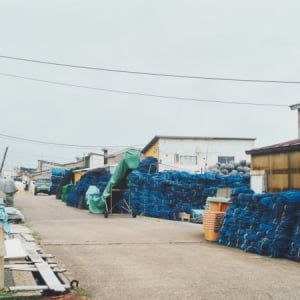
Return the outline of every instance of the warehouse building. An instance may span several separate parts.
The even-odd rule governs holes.
[[[213,165],[217,162],[223,163],[234,162],[238,162],[241,160],[250,160],[250,158],[245,152],[245,150],[254,147],[255,138],[243,138],[221,137],[199,137],[177,136],[155,136],[142,150],[142,154],[146,157],[152,156],[158,159],[159,165],[159,171],[170,170],[184,170],[202,173],[210,166]]]

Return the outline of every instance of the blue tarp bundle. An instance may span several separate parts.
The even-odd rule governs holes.
[[[179,212],[191,213],[192,209],[204,209],[207,197],[216,195],[218,187],[229,187],[233,188],[242,187],[246,188],[249,184],[250,175],[235,174],[226,176],[208,173],[202,174],[193,174],[185,172],[162,172],[154,174],[146,174],[137,170],[132,172],[130,178],[130,201],[133,211],[137,214],[142,214],[148,216],[166,219],[179,220]],[[124,197],[129,197],[127,193]]]
[[[225,213],[222,226],[218,240],[220,244],[239,248],[245,251],[275,257],[287,257],[291,259],[300,260],[300,236],[299,231],[300,191],[291,191],[274,194],[255,194],[250,192],[232,196],[232,203]]]
[[[111,177],[104,169],[99,169],[98,171],[86,173],[77,183],[70,193],[67,199],[67,205],[69,206],[80,207],[88,189],[90,185],[95,185],[99,190],[100,196],[103,193]],[[143,172],[149,172],[151,173],[156,172],[157,159],[150,157],[143,160],[139,165],[137,169]]]
[[[52,168],[51,177],[52,186],[51,187],[51,194],[55,194],[57,193],[57,189],[59,185],[62,178],[67,174],[68,170],[60,169],[58,169]]]

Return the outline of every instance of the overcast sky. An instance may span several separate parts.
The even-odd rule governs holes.
[[[4,169],[9,170],[16,166],[37,168],[37,159],[43,159],[63,163],[74,161],[76,157],[91,152],[98,152],[104,147],[145,145],[156,135],[172,135],[256,138],[256,147],[264,146],[297,138],[297,112],[290,110],[288,106],[300,102],[300,84],[259,83],[209,80],[139,75],[54,66],[0,58],[0,160],[8,146],[8,154]],[[0,0],[0,55],[66,64],[132,71],[210,77],[268,80],[300,81],[299,1],[273,1],[169,0],[105,0],[73,1],[59,0]],[[261,106],[188,101],[116,93],[58,85],[12,77],[7,75],[20,76],[55,82],[113,90],[187,98],[286,106]],[[33,143],[23,140],[14,140],[3,135],[38,141],[85,146],[94,145],[99,148],[71,148]]]

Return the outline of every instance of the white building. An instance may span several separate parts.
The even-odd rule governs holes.
[[[229,162],[238,162],[242,160],[250,161],[250,156],[245,153],[245,151],[254,147],[255,138],[242,138],[220,137],[197,137],[175,136],[156,136],[143,148],[142,153],[147,157],[152,156],[158,159],[159,165],[159,171],[168,170],[185,170],[195,172],[204,172],[208,167],[213,165],[218,162],[222,163]]]

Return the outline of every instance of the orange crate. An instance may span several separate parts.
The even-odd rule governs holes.
[[[219,234],[220,233],[213,230],[207,230],[203,232],[205,233],[204,234],[205,240],[214,242],[215,241],[218,239]]]
[[[210,206],[209,210],[212,211],[225,212],[229,206],[230,204],[231,203],[227,203],[216,201],[210,201]]]
[[[219,235],[219,230],[222,226],[222,221],[224,212],[207,211],[203,213],[203,221],[204,235],[206,240],[209,241],[216,241]]]

